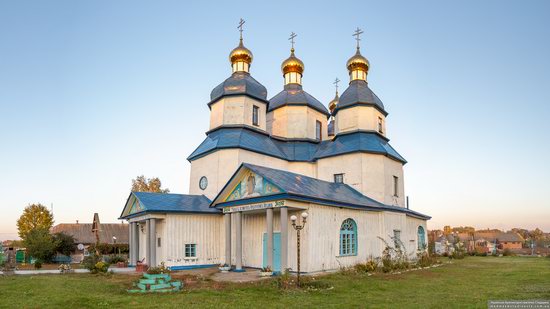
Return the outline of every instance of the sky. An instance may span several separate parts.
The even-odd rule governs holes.
[[[289,54],[289,34],[296,31],[296,55],[305,62],[304,89],[326,104],[334,97],[333,79],[342,79],[341,90],[347,86],[346,60],[355,53],[354,28],[363,28],[362,53],[370,60],[369,86],[382,99],[388,112],[387,130],[392,146],[410,162],[405,165],[405,192],[413,209],[432,216],[428,228],[464,225],[507,229],[519,226],[550,231],[549,168],[550,137],[550,1],[315,1],[315,5],[302,1],[205,2],[179,1],[0,1],[0,239],[16,238],[16,220],[30,202],[53,206],[56,223],[91,222],[94,211],[99,213],[101,222],[116,222],[130,191],[131,179],[137,176],[157,177],[174,193],[188,193],[190,165],[186,158],[204,139],[209,123],[208,94],[231,73],[227,55],[238,43],[237,23],[241,17],[245,19],[244,44],[255,54],[250,73],[268,89],[268,98],[283,90],[280,64]]]

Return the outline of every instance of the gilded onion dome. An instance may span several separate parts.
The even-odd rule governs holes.
[[[230,63],[234,64],[238,62],[244,62],[250,65],[253,59],[253,55],[251,51],[247,48],[245,47],[243,43],[243,39],[241,38],[238,46],[230,52],[229,57]]]
[[[353,56],[348,60],[346,65],[348,70],[351,74],[352,71],[358,70],[361,70],[367,72],[369,71],[370,65],[369,61],[363,56],[361,55],[359,47],[357,47],[357,50],[354,56]]]
[[[282,66],[281,64],[281,69],[284,75],[288,73],[297,73],[301,75],[303,75],[304,68],[305,68],[304,64],[300,59],[295,56],[294,52],[294,48],[292,48],[290,57],[283,61]]]
[[[332,114],[337,105],[339,101],[339,95],[337,90],[334,99],[330,101],[329,105],[329,109]]]

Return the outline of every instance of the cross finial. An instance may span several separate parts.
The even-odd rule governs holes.
[[[360,36],[363,32],[360,28],[357,27],[357,28],[352,36],[353,36],[357,37],[355,38],[357,42],[357,49],[359,49]]]
[[[338,91],[338,84],[340,81],[337,77],[333,83],[335,85],[336,91],[337,93]]]
[[[240,33],[240,38],[242,41],[243,24],[244,26],[245,20],[241,18],[239,22],[239,24],[237,28],[239,29]]]
[[[291,50],[294,51],[294,42],[295,44],[294,38],[297,37],[297,33],[296,35],[294,32],[292,32],[288,40],[292,41],[291,42]]]

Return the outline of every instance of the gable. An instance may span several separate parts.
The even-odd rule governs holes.
[[[260,175],[248,169],[244,169],[236,178],[236,183],[233,188],[223,201],[231,201],[249,198],[269,195],[283,192],[282,190],[271,182]]]
[[[121,217],[124,217],[133,214],[145,211],[147,209],[140,202],[133,192],[132,192],[129,197],[123,210]]]

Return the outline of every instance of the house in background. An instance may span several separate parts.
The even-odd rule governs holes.
[[[61,223],[51,228],[50,233],[64,233],[73,236],[75,240],[75,246],[82,244],[84,248],[83,250],[76,249],[74,253],[71,255],[72,261],[78,263],[88,254],[87,248],[96,242],[108,244],[128,244],[129,234],[129,229],[128,224],[118,223],[100,223],[98,214],[95,212],[93,223],[79,223],[78,221],[75,223]]]

